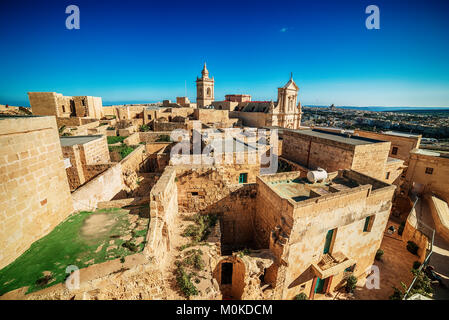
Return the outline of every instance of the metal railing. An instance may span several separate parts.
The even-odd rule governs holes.
[[[410,212],[415,209],[416,213],[417,223],[417,230],[421,232],[425,236],[428,238],[429,246],[426,251],[427,251],[426,256],[423,262],[418,269],[418,275],[414,277],[414,278],[404,295],[403,300],[405,300],[413,287],[417,279],[419,274],[429,261],[430,257],[433,252],[433,248],[435,235],[435,230],[423,222],[420,218],[415,208],[419,201],[420,201],[420,197],[414,194],[413,193],[412,201],[415,197],[416,199]],[[420,206],[423,204],[420,202]]]

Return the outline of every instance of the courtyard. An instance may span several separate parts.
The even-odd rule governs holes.
[[[124,259],[125,256],[142,251],[145,245],[145,238],[149,223],[149,205],[131,207],[103,209],[92,212],[84,211],[70,216],[47,235],[32,244],[29,249],[13,262],[0,271],[0,295],[19,288],[28,287],[27,294],[63,282],[68,275],[65,269],[69,266],[75,266],[80,269],[95,264],[119,258]]]

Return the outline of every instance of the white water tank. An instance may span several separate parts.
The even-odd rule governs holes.
[[[309,182],[314,183],[318,182],[319,181],[323,181],[327,179],[328,178],[328,174],[327,173],[324,169],[320,168],[316,169],[318,170],[309,171],[307,174],[307,178]]]

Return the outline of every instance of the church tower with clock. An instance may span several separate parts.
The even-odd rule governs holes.
[[[211,105],[214,100],[214,81],[213,77],[209,79],[209,72],[206,67],[206,63],[204,63],[204,67],[202,71],[202,77],[200,78],[197,77],[196,83],[197,89],[197,107],[200,108]]]

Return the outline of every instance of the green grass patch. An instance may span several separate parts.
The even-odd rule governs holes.
[[[0,295],[18,288],[29,286],[27,293],[36,291],[64,281],[68,275],[66,271],[67,266],[74,265],[81,269],[93,264],[123,257],[141,251],[145,244],[141,242],[138,246],[132,242],[137,238],[146,234],[148,226],[143,230],[135,231],[130,229],[129,210],[115,208],[113,209],[104,209],[93,212],[82,212],[70,216],[56,227],[47,235],[32,244],[29,249],[14,261],[0,271]],[[132,238],[127,241],[119,238],[129,233]]]
[[[137,148],[135,147],[126,145],[122,143],[120,146],[109,146],[109,151],[112,152],[116,151],[117,152],[120,154],[121,160],[123,159],[131,153]]]
[[[108,136],[107,139],[108,144],[114,144],[120,142],[124,142],[122,141],[128,137],[118,136]]]

